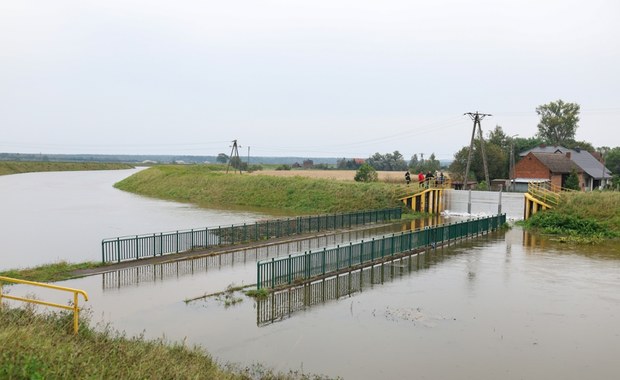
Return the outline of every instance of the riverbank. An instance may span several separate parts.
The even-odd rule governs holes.
[[[532,231],[555,236],[563,241],[581,243],[595,243],[602,240],[620,238],[620,192],[595,192],[577,192],[563,193],[561,202],[558,206],[546,211],[534,214],[531,218],[524,222],[524,226]]]
[[[77,337],[72,334],[72,313],[44,314],[37,313],[33,308],[18,308],[0,307],[0,336],[3,348],[0,357],[0,378],[56,379],[73,378],[144,379],[148,378],[177,379],[326,379],[326,377],[292,371],[288,373],[278,373],[259,365],[243,368],[218,363],[205,351],[199,347],[189,347],[181,343],[173,343],[162,340],[147,341],[143,336],[131,338],[113,330],[108,326],[98,329],[93,329],[83,311],[80,317],[80,329]]]
[[[116,188],[126,191],[155,198],[195,204],[202,207],[253,210],[274,214],[295,215],[342,212],[397,207],[402,205],[398,198],[409,192],[405,184],[375,183],[360,183],[352,181],[337,181],[299,176],[289,177],[227,173],[207,165],[175,166],[169,165],[153,167],[135,174],[115,184]]]
[[[0,175],[7,175],[34,172],[67,171],[79,171],[102,170],[112,170],[131,169],[135,167],[128,164],[116,163],[102,163],[86,162],[82,163],[70,162],[38,162],[16,161],[0,161]]]

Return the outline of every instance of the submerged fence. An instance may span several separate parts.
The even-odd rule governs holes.
[[[468,237],[495,230],[506,222],[506,214],[465,221],[452,224],[446,224],[414,231],[404,232],[400,234],[347,245],[315,252],[307,252],[266,261],[257,262],[257,288],[275,288],[305,282],[311,279],[327,275],[366,264],[380,261],[387,257],[429,246],[433,246],[456,239]]]
[[[392,208],[357,212],[262,221],[251,224],[234,225],[223,227],[205,228],[111,238],[102,240],[102,263],[125,261],[176,253],[217,246],[231,245],[268,239],[349,227],[401,218],[401,208]]]

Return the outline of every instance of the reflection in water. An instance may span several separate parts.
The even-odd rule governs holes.
[[[288,288],[284,290],[270,293],[268,297],[257,302],[257,325],[262,326],[277,322],[291,316],[296,312],[318,304],[350,296],[355,293],[360,292],[365,288],[391,281],[422,269],[428,268],[432,265],[454,255],[445,255],[443,248],[435,250],[430,249],[424,252],[419,253],[341,274],[314,282]]]
[[[240,263],[254,262],[274,257],[279,257],[309,250],[321,249],[325,247],[334,247],[340,244],[344,244],[387,234],[398,232],[410,226],[418,228],[430,222],[421,220],[386,225],[367,229],[348,231],[343,233],[324,235],[306,239],[277,244],[272,244],[214,255],[191,258],[158,264],[146,265],[103,273],[103,289],[119,288],[135,285],[139,283],[160,281],[198,273],[205,273],[207,269],[218,268],[225,266],[233,266]]]

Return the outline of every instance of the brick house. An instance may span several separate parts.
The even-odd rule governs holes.
[[[604,165],[600,156],[578,148],[570,149],[559,146],[540,146],[521,153],[521,159],[515,166],[515,181],[522,191],[527,191],[527,182],[538,181],[549,181],[555,185],[564,187],[566,179],[574,168],[579,178],[579,183],[582,190],[591,190],[609,184],[612,174]]]
[[[530,152],[516,164],[514,169],[516,186],[520,187],[519,191],[527,191],[527,183],[532,182],[549,181],[550,183],[559,187],[563,187],[568,177],[573,170],[577,173],[580,183],[584,183],[584,171],[574,162],[570,159],[570,152],[566,154],[558,153],[542,153]]]

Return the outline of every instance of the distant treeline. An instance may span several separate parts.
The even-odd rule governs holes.
[[[203,156],[187,155],[121,155],[99,154],[40,154],[18,153],[0,153],[0,161],[33,161],[44,162],[48,161],[55,162],[93,162],[126,163],[134,164],[145,163],[185,163],[189,164],[202,163],[217,163],[217,155],[207,155]],[[338,158],[290,157],[272,157],[250,156],[250,164],[274,164],[278,165],[283,164],[292,165],[296,163],[301,163],[309,159],[316,164],[336,165]],[[247,157],[242,157],[243,162],[247,161]]]

